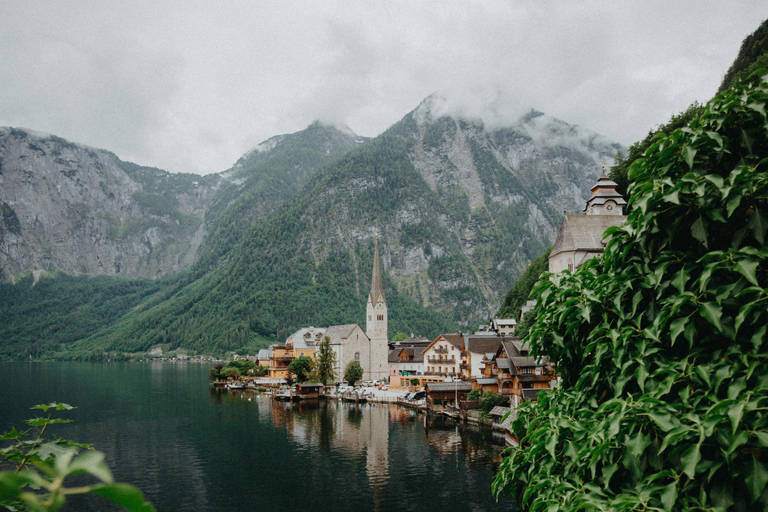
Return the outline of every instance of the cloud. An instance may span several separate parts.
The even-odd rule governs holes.
[[[744,37],[768,16],[768,3],[752,0],[724,5],[714,1],[587,2],[521,1],[360,2],[345,0],[319,2],[149,2],[48,1],[0,3],[0,65],[5,77],[0,83],[0,118],[5,124],[28,127],[115,152],[121,158],[174,171],[208,173],[228,169],[241,155],[273,135],[301,130],[316,119],[337,126],[347,125],[360,135],[376,136],[437,90],[446,100],[444,107],[480,116],[488,123],[504,123],[531,107],[628,145],[693,102],[711,98]]]

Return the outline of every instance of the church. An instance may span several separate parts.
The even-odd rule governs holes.
[[[618,185],[610,180],[603,169],[603,173],[596,183],[592,188],[592,196],[586,203],[583,215],[566,215],[563,220],[554,245],[549,256],[549,272],[558,273],[567,270],[572,272],[586,261],[603,252],[608,239],[603,239],[603,235],[607,229],[613,226],[619,226],[624,223],[627,217],[622,211],[627,202],[616,189]]]
[[[342,381],[347,365],[352,361],[358,361],[364,370],[363,380],[385,380],[389,378],[388,361],[388,310],[383,290],[377,237],[375,244],[371,289],[367,299],[366,312],[366,327],[365,331],[357,324],[351,324],[331,326],[326,329],[324,335],[329,337],[331,346],[336,356],[336,381]]]

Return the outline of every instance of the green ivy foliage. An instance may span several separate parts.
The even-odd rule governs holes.
[[[612,237],[602,257],[591,260],[573,274],[565,272],[538,283],[536,290],[541,308],[529,336],[534,351],[557,362],[562,381],[560,388],[539,395],[539,403],[524,405],[512,427],[522,444],[503,461],[493,487],[496,493],[511,492],[523,508],[533,511],[556,510],[768,510],[768,346],[766,330],[768,323],[768,174],[768,75],[744,85],[739,84],[715,97],[689,125],[657,138],[630,170],[632,212],[623,226],[609,230]]]

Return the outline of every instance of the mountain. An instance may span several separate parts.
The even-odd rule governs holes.
[[[0,267],[3,280],[23,272],[60,270],[74,275],[123,274],[135,277],[155,277],[184,269],[194,262],[196,251],[203,239],[202,224],[205,211],[223,180],[219,175],[204,176],[170,173],[121,161],[113,153],[72,143],[58,137],[12,128],[0,128]]]
[[[0,279],[7,280],[20,273],[60,270],[72,275],[124,275],[141,278],[154,278],[181,271],[196,261],[202,242],[207,241],[205,252],[220,256],[217,246],[227,246],[243,227],[265,216],[294,196],[314,173],[366,140],[351,132],[314,123],[299,133],[272,137],[245,155],[228,171],[205,176],[171,173],[122,161],[112,153],[73,143],[55,136],[14,128],[0,128]]]
[[[99,325],[89,316],[82,321],[92,329],[67,338],[69,352],[58,357],[95,357],[107,351],[141,351],[162,343],[204,352],[218,352],[262,345],[268,340],[281,339],[299,326],[364,322],[364,303],[369,289],[374,238],[378,235],[392,330],[430,335],[475,325],[497,310],[505,293],[531,261],[551,245],[563,212],[581,209],[604,161],[610,165],[620,146],[597,134],[532,110],[507,125],[486,126],[479,118],[447,112],[439,96],[432,96],[381,135],[368,141],[349,132],[315,123],[300,133],[273,137],[242,157],[230,170],[199,179],[196,188],[202,187],[194,232],[203,238],[185,253],[195,261],[180,272],[154,270],[156,275],[169,276],[153,288],[121,286],[122,315],[114,307]],[[157,181],[168,185],[150,191],[170,205],[183,203],[172,195],[174,178],[154,169]],[[36,308],[23,309],[34,294],[17,293],[14,308],[1,314],[19,319]],[[115,161],[115,168],[145,175],[151,172],[103,152]],[[98,175],[87,155],[103,153],[82,147],[84,158],[77,171]],[[85,289],[93,285],[74,282],[51,294],[74,297],[73,287]],[[30,353],[51,352],[51,346],[39,347],[29,333]],[[98,310],[97,303],[80,306],[75,314]],[[26,328],[23,323],[2,335],[12,337]],[[50,323],[45,332],[56,332],[56,320],[39,319]],[[2,200],[17,212],[20,206],[11,198]],[[26,134],[38,147],[44,138]],[[71,274],[86,273],[55,265]],[[19,222],[23,235],[30,221]],[[111,185],[102,179],[107,198]],[[2,171],[9,167],[3,152]],[[91,177],[89,190],[100,183]],[[73,234],[82,227],[73,223]]]

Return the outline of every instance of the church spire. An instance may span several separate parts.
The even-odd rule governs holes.
[[[384,297],[382,283],[379,255],[378,242],[378,234],[376,233],[375,249],[373,267],[372,279],[370,297],[370,302],[374,304],[380,301],[385,304],[386,303]]]

